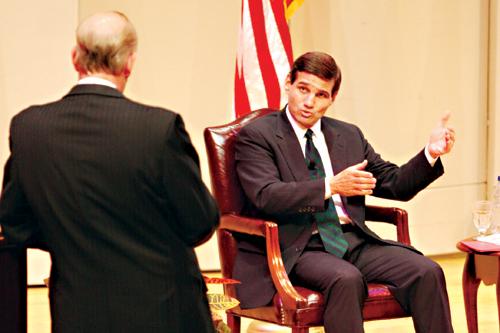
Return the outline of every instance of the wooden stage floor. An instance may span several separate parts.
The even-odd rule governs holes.
[[[451,306],[453,322],[455,333],[467,333],[466,323],[463,299],[461,283],[462,272],[465,255],[461,253],[432,257],[444,268],[447,283]],[[29,288],[28,295],[28,333],[50,333],[50,318],[47,293],[47,288]],[[479,333],[490,333],[499,332],[498,316],[495,285],[487,286],[480,284],[478,296],[478,307]],[[410,318],[399,319],[369,322],[365,323],[365,329],[366,333],[409,333],[414,332],[412,323]],[[241,332],[256,332],[255,328],[260,324],[243,319],[242,323],[244,328]],[[289,330],[268,327],[265,332],[289,332]],[[220,292],[219,286],[209,286],[211,292]],[[322,332],[322,329],[314,329],[314,332]],[[215,276],[219,276],[216,274],[209,274]]]

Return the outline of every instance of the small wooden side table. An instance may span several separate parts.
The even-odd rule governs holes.
[[[477,294],[479,285],[482,280],[487,286],[496,283],[496,287],[498,314],[500,320],[500,251],[494,252],[479,252],[472,249],[459,242],[456,245],[460,251],[467,253],[466,260],[464,266],[462,282],[467,324],[469,333],[478,333],[477,308]],[[463,241],[469,241],[473,240],[471,237]]]

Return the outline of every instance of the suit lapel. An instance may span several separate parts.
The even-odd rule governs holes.
[[[328,149],[334,175],[338,174],[349,166],[348,152],[346,139],[339,127],[335,125],[335,120],[330,118],[322,118],[322,129]],[[353,217],[350,204],[345,196],[341,196],[342,203],[349,216]],[[354,224],[359,224],[354,219],[353,220]]]
[[[334,120],[326,118],[322,118],[322,131],[325,137],[325,140],[327,145],[334,174],[337,174],[346,168],[348,165],[346,164],[348,160],[347,155],[347,149],[345,140],[342,134],[335,125]]]
[[[306,166],[304,156],[300,144],[284,110],[282,110],[277,118],[276,133],[277,143],[283,155],[287,157],[286,162],[292,175],[297,181],[309,179],[309,174]]]

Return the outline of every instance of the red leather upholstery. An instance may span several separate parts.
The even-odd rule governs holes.
[[[233,232],[244,233],[265,237],[269,268],[277,292],[271,306],[243,310],[238,307],[227,311],[228,323],[233,333],[240,333],[240,317],[246,317],[270,322],[291,327],[293,333],[307,333],[310,326],[322,326],[323,298],[320,293],[298,286],[292,286],[285,271],[281,257],[277,230],[278,226],[274,222],[244,217],[239,215],[245,199],[235,171],[234,158],[234,144],[236,136],[240,129],[253,120],[271,112],[265,108],[251,113],[226,125],[206,128],[204,134],[208,158],[213,193],[219,205],[221,212],[221,225],[217,232],[222,275],[227,278],[231,278],[235,258],[237,250]],[[385,285],[377,284],[369,284],[369,295],[365,303],[363,313],[365,320],[387,319],[408,316],[394,299]],[[367,221],[387,222],[395,225],[397,229],[397,237],[400,242],[410,244],[406,211],[396,208],[368,206],[366,213]],[[225,293],[230,296],[236,297],[234,285],[225,285]]]

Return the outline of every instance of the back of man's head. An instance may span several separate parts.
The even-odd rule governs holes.
[[[102,73],[118,76],[123,74],[126,69],[129,58],[137,50],[137,35],[134,27],[127,17],[123,14],[115,11],[103,12],[95,14],[82,21],[78,27],[76,33],[77,44],[74,51],[73,60],[75,66],[79,73],[87,75]]]

